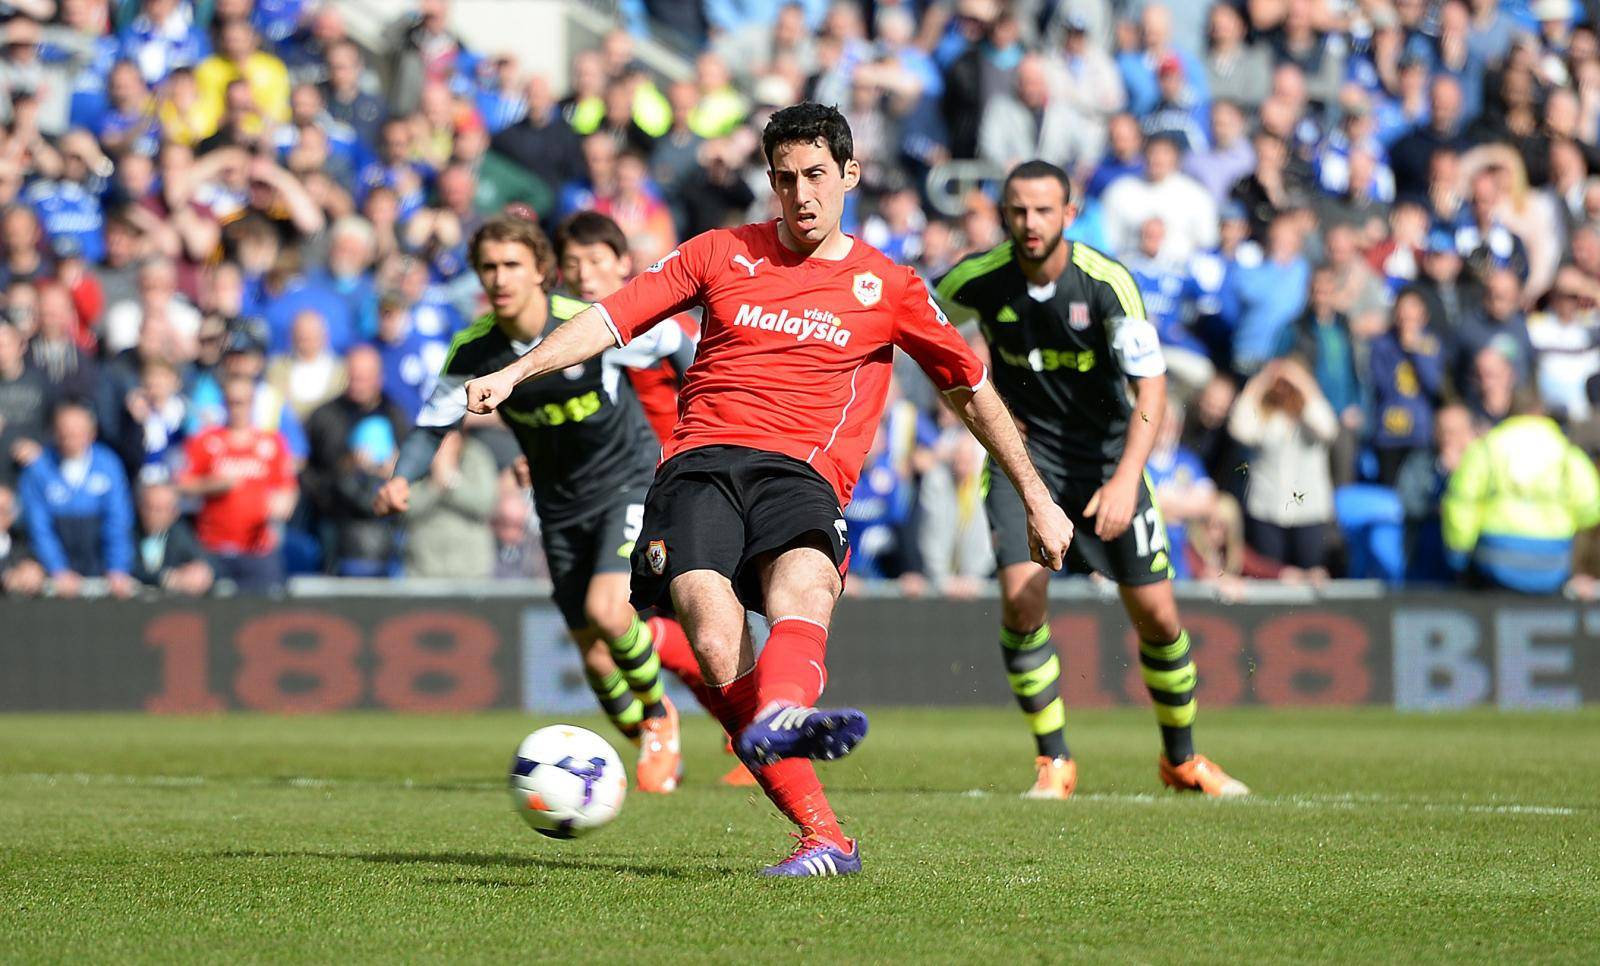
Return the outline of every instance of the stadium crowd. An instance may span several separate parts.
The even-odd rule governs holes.
[[[1600,564],[1594,458],[1600,450],[1600,12],[1568,0],[1183,0],[1000,0],[622,2],[620,28],[572,58],[565,97],[556,98],[558,66],[468,47],[452,30],[447,0],[423,0],[371,51],[350,40],[337,3],[260,0],[7,0],[0,11],[0,573],[6,593],[74,595],[91,576],[122,597],[144,586],[200,595],[222,580],[245,592],[275,589],[287,575],[541,576],[537,533],[506,432],[485,420],[444,448],[402,524],[374,517],[370,505],[455,334],[483,310],[465,244],[484,217],[521,204],[549,228],[580,209],[606,213],[624,229],[638,269],[705,229],[773,216],[757,139],[770,110],[805,98],[841,105],[865,174],[845,218],[851,231],[934,281],[962,257],[1005,240],[995,187],[1009,165],[1040,156],[1072,172],[1079,215],[1067,235],[1125,261],[1162,336],[1174,399],[1149,469],[1169,529],[1176,572],[1233,596],[1250,577],[1318,583],[1332,575],[1593,594]],[[982,506],[983,452],[906,366],[851,505],[855,575],[896,579],[906,591],[969,595],[994,568]],[[687,53],[693,78],[670,83],[634,59],[641,34]]]

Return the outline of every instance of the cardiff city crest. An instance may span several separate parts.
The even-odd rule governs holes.
[[[882,280],[870,271],[854,275],[852,289],[853,295],[863,307],[872,307],[880,301],[882,296]]]

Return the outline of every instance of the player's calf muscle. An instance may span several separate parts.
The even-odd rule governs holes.
[[[616,665],[604,640],[591,630],[574,633],[573,640],[579,650],[586,668],[591,671],[604,675],[616,670]]]

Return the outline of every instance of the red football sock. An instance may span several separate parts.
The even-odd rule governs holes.
[[[707,709],[722,725],[729,735],[736,735],[755,718],[757,707],[756,676],[753,669],[724,685],[704,685],[704,700]]]
[[[805,759],[786,759],[775,764],[754,770],[755,777],[769,798],[787,818],[807,832],[827,838],[843,847],[847,843],[811,763]],[[758,707],[754,672],[745,674],[722,686],[706,685],[707,708],[719,720],[730,735],[735,735],[753,720]]]
[[[662,667],[676,676],[687,686],[698,693],[705,685],[701,668],[682,628],[677,622],[667,618],[656,616],[650,618],[646,623]]]
[[[843,848],[847,846],[847,841],[810,760],[792,757],[755,770],[754,774],[769,798],[785,816],[801,828],[802,832],[828,839]]]
[[[756,667],[756,683],[759,709],[776,700],[802,706],[814,705],[826,684],[825,658],[827,631],[825,627],[806,618],[781,618],[771,624],[771,632]]]

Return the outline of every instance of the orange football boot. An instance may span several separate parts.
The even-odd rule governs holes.
[[[758,784],[757,780],[753,773],[741,762],[736,764],[719,779],[721,784],[732,787],[750,787]]]
[[[639,751],[636,767],[636,785],[640,792],[666,794],[675,790],[682,773],[682,763],[679,734],[679,716],[673,704],[663,696],[666,715],[644,719],[641,727]]]
[[[736,761],[735,765],[720,778],[720,784],[732,787],[749,787],[758,784],[757,780],[752,772],[741,762]],[[725,736],[725,754],[734,755],[731,736]]]
[[[1025,798],[1063,800],[1069,798],[1074,792],[1077,779],[1075,761],[1069,758],[1061,757],[1038,756],[1036,760],[1037,778],[1035,784],[1023,794]]]
[[[1218,766],[1203,755],[1197,755],[1174,767],[1163,754],[1159,759],[1159,772],[1162,783],[1176,790],[1200,792],[1208,796],[1221,798],[1247,796],[1251,790],[1243,783],[1231,777]]]

